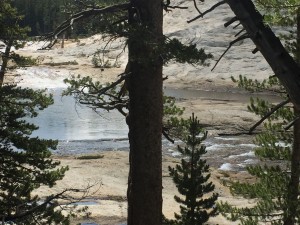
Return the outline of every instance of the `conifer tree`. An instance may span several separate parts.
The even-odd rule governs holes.
[[[206,161],[201,157],[206,153],[205,146],[201,143],[207,138],[207,132],[203,131],[197,118],[193,116],[188,120],[187,125],[188,135],[183,139],[186,143],[186,147],[183,148],[178,145],[178,151],[181,153],[183,158],[180,163],[174,168],[169,167],[170,176],[171,176],[179,192],[184,197],[174,196],[175,200],[180,204],[180,214],[175,214],[176,221],[167,221],[166,224],[191,225],[201,225],[208,221],[209,217],[216,214],[215,204],[219,194],[213,193],[215,186],[209,181],[210,177],[209,166]]]
[[[9,62],[14,60],[17,65],[20,61],[15,59],[22,59],[16,54],[12,54],[10,50],[12,46],[18,46],[26,35],[27,29],[19,26],[20,18],[16,9],[11,6],[11,1],[7,0],[2,0],[0,3],[0,40],[6,43],[5,52],[1,54],[0,58],[2,62],[1,66],[0,89],[0,221],[4,224],[10,223],[23,225],[40,224],[69,224],[69,218],[71,214],[67,214],[67,211],[73,209],[73,206],[68,206],[69,202],[63,203],[66,205],[60,205],[59,200],[61,198],[68,199],[68,193],[72,190],[64,190],[59,193],[47,196],[42,198],[32,192],[43,186],[52,188],[57,181],[62,179],[68,167],[59,167],[60,163],[50,158],[51,154],[50,150],[56,149],[57,141],[41,139],[37,137],[31,137],[32,132],[38,129],[36,125],[29,123],[26,118],[38,116],[38,110],[43,110],[53,103],[53,98],[45,93],[45,90],[35,90],[28,88],[19,87],[14,84],[5,82],[5,77],[8,67]],[[23,57],[22,62],[27,61]]]
[[[84,19],[98,17],[98,30],[111,40],[124,39],[128,49],[128,63],[124,72],[120,74],[115,82],[108,84],[93,82],[91,78],[85,77],[81,79],[65,80],[70,86],[65,94],[75,94],[80,103],[88,104],[93,108],[111,110],[116,109],[126,116],[126,121],[129,127],[129,135],[130,151],[129,160],[130,164],[127,195],[128,203],[128,225],[136,225],[140,224],[147,225],[159,225],[162,221],[162,146],[161,133],[166,133],[167,129],[163,128],[163,94],[162,89],[163,79],[163,65],[173,61],[198,65],[206,65],[205,60],[212,57],[202,49],[198,49],[196,44],[182,44],[178,39],[166,37],[163,33],[163,10],[167,11],[171,8],[186,8],[179,6],[171,6],[169,1],[154,0],[150,1],[144,0],[133,0],[127,1],[119,0],[119,4],[108,6],[97,5],[75,14],[63,23],[48,37],[55,40],[46,47],[52,47],[58,35],[66,31],[76,23]]]
[[[296,141],[299,137],[295,136],[300,128],[297,120],[298,116],[298,112],[288,105],[289,98],[284,89],[277,78],[273,76],[261,82],[240,76],[239,85],[251,91],[270,91],[282,97],[283,101],[279,104],[275,105],[263,99],[252,99],[248,109],[252,112],[260,116],[262,119],[250,129],[250,133],[260,124],[266,120],[263,127],[263,132],[256,136],[255,141],[259,147],[255,149],[255,155],[260,158],[262,162],[258,165],[251,166],[246,169],[255,178],[256,182],[251,184],[238,182],[230,183],[230,187],[233,194],[241,195],[247,198],[257,199],[257,204],[253,207],[237,208],[232,206],[227,203],[223,203],[220,208],[230,220],[240,220],[243,225],[253,225],[263,222],[275,225],[283,224],[288,225],[298,224],[300,219],[299,200],[299,146]],[[293,0],[283,1],[267,1],[256,0],[258,7],[266,12],[265,19],[270,25],[279,25],[285,27],[297,25],[300,17],[297,2]],[[292,30],[289,35],[283,35],[284,40],[287,48],[297,61],[299,61],[299,31]],[[289,130],[292,125],[294,125],[294,133]]]

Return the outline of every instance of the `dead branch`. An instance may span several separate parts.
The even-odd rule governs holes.
[[[245,31],[245,29],[241,29],[237,34],[236,33],[234,37],[236,37],[240,35],[241,33]]]
[[[174,9],[188,9],[188,7],[176,6],[164,5],[165,9],[167,12],[172,11],[167,9],[169,8]]]
[[[250,37],[246,34],[245,34],[241,36],[234,40],[235,41],[230,42],[229,46],[227,48],[219,58],[212,69],[210,70],[213,71],[223,57],[234,44],[242,40],[249,38]]]
[[[175,143],[175,140],[174,140],[170,137],[168,133],[168,129],[164,127],[163,126],[162,132],[163,136],[169,141],[173,144]]]
[[[256,54],[259,50],[258,48],[254,48],[256,49],[252,50],[252,54]]]
[[[128,105],[128,101],[125,102],[125,101],[122,102],[118,101],[102,102],[104,103],[97,102],[99,103],[94,102],[79,100],[79,103],[83,105],[88,105],[89,108],[95,109],[100,108],[109,111],[121,108],[126,108]]]
[[[286,131],[290,129],[295,123],[296,122],[300,119],[300,117],[297,117],[289,123],[284,127],[284,131],[285,129]]]
[[[73,24],[84,19],[88,18],[92,16],[103,14],[114,13],[126,10],[129,8],[130,4],[128,3],[123,3],[125,4],[120,4],[106,7],[102,8],[95,8],[89,9],[79,12],[75,14],[69,18],[56,28],[54,32],[49,33],[44,36],[45,41],[49,39],[52,40],[54,39],[54,41],[50,41],[52,42],[44,48],[42,49],[48,49],[52,47],[54,45],[53,42],[57,42],[57,39],[59,35],[73,26]]]
[[[221,1],[214,5],[209,9],[205,11],[201,14],[194,18],[186,22],[189,23],[190,23],[202,17],[208,13],[211,12],[218,7],[224,4],[226,4],[226,1],[224,0],[222,1]]]
[[[249,129],[249,134],[253,134],[251,133],[264,121],[268,118],[279,109],[290,102],[290,101],[289,97],[288,99],[280,103],[273,108],[265,115],[254,125]]]
[[[197,5],[196,0],[193,0],[194,6],[200,15],[203,13],[199,10],[199,9]]]
[[[112,89],[122,82],[127,78],[129,77],[130,73],[125,73],[121,74],[119,79],[116,81],[112,83],[108,86],[104,88],[98,92],[98,96],[105,94],[108,90]]]
[[[242,132],[228,133],[218,133],[218,136],[239,136],[246,135],[250,135],[248,131],[244,131],[246,132]],[[251,136],[253,134],[252,132]]]
[[[224,24],[224,27],[228,27],[229,26],[233,23],[239,20],[236,16],[232,18]]]
[[[240,21],[237,25],[233,26],[233,29],[235,29],[240,25],[241,25]]]
[[[188,7],[175,6],[171,6],[170,3],[171,3],[170,0],[166,0],[168,1],[165,3],[164,2],[162,3],[163,9],[167,12],[173,11],[168,9],[170,8],[173,9],[188,9]]]
[[[61,199],[61,200],[65,199],[69,200],[71,199],[69,195],[66,195],[66,193],[71,192],[76,193],[80,192],[83,193],[83,196],[86,196],[86,192],[87,194],[89,190],[97,184],[90,185],[90,184],[85,188],[84,189],[72,188],[66,189],[57,194],[53,195],[47,197],[44,202],[26,211],[24,211],[18,214],[10,215],[6,216],[2,215],[2,219],[0,216],[0,220],[5,222],[6,221],[14,221],[14,220],[23,218],[32,214],[41,209],[45,207],[49,204],[53,204],[52,200],[57,200]],[[75,200],[77,202],[82,200],[82,198],[76,198],[72,197],[74,201]],[[67,203],[70,204],[75,203],[72,201],[70,202]]]

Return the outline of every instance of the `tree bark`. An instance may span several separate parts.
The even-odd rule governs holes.
[[[230,7],[245,29],[257,48],[262,54],[266,60],[273,70],[275,74],[286,89],[296,109],[300,111],[300,67],[288,53],[283,46],[278,38],[274,34],[271,29],[264,24],[263,20],[263,16],[256,10],[254,5],[251,0],[226,0],[226,2]]]
[[[162,123],[162,111],[163,107],[162,96],[162,60],[159,53],[159,46],[163,40],[162,25],[162,4],[161,0],[131,0],[131,7],[129,10],[129,21],[132,31],[128,41],[130,76],[128,82],[128,87],[130,100],[129,107],[129,115],[127,119],[129,127],[130,159],[130,167],[128,183],[128,225],[157,225],[161,224],[162,216],[162,157],[161,143]]]
[[[2,56],[2,64],[0,70],[0,88],[3,85],[5,73],[8,63],[11,49],[13,42],[11,39],[7,44],[5,50],[4,54]]]

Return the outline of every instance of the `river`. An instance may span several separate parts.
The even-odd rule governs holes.
[[[102,151],[121,151],[128,151],[129,147],[127,135],[128,135],[128,128],[122,115],[116,111],[101,111],[97,113],[88,107],[77,104],[72,96],[61,96],[62,88],[55,88],[47,90],[54,95],[54,104],[39,113],[38,117],[29,120],[38,125],[40,128],[31,135],[42,138],[59,140],[58,148],[53,153],[59,155],[66,155],[83,154],[98,153]],[[254,145],[252,137],[245,135],[240,137],[228,136],[224,137],[210,136],[205,142],[207,153],[205,157],[212,166],[225,170],[244,170],[245,166],[257,161],[253,152]],[[164,94],[178,98],[194,99],[192,98],[214,99],[247,102],[250,95],[241,93],[217,92],[197,90],[177,89],[166,89]],[[173,144],[164,139],[163,142],[163,153],[175,157],[181,157],[177,150],[177,144],[183,144],[179,141]]]

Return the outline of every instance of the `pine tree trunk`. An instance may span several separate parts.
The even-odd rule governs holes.
[[[128,225],[160,225],[162,218],[162,171],[161,166],[162,162],[161,153],[162,111],[163,106],[162,99],[162,60],[157,47],[163,39],[162,30],[162,4],[161,0],[131,0],[132,7],[129,11],[129,22],[132,26],[134,30],[128,40],[130,77],[128,81],[129,97],[130,97],[128,122],[129,128],[130,156],[130,167],[128,183]]]
[[[285,218],[284,225],[295,225],[296,223],[296,219],[299,206],[298,205],[299,186],[300,170],[300,119],[298,119],[293,126],[294,132],[293,139],[294,137],[291,162],[291,179],[288,188],[288,200],[287,198],[288,206],[288,213]],[[297,17],[297,38],[296,55],[296,59],[299,64],[300,62],[300,8],[298,8]],[[300,111],[295,108],[294,111],[295,116],[300,116]]]
[[[4,54],[2,56],[2,63],[0,71],[0,88],[3,85],[5,72],[6,70],[9,59],[9,57],[11,49],[13,42],[14,41],[9,41],[7,45],[6,46]]]

